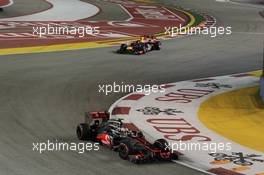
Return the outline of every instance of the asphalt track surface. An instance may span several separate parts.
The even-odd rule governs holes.
[[[32,1],[33,0],[22,0],[24,1],[18,0],[14,0],[15,3],[10,6],[9,6],[5,8],[4,12],[0,13],[0,18],[7,18],[19,16],[26,15],[42,11],[42,10],[49,9],[51,6],[51,4],[50,4],[45,1],[39,0],[35,0],[33,4]]]
[[[136,165],[121,160],[116,153],[101,147],[99,152],[94,151],[81,154],[74,152],[46,152],[42,154],[32,151],[32,142],[45,142],[49,139],[70,142],[77,142],[75,131],[76,125],[83,120],[83,111],[106,109],[115,101],[125,94],[111,94],[107,96],[98,93],[98,84],[112,84],[113,81],[140,84],[157,84],[203,77],[222,75],[260,69],[262,61],[262,49],[264,25],[264,19],[257,14],[261,9],[234,4],[216,2],[212,0],[199,0],[194,1],[188,0],[176,1],[176,3],[185,7],[198,9],[210,13],[216,17],[218,24],[226,26],[231,25],[234,33],[230,36],[211,38],[207,36],[194,36],[181,38],[164,42],[162,51],[148,54],[143,56],[136,56],[118,55],[113,53],[114,47],[61,52],[0,56],[0,114],[1,118],[0,127],[0,174],[9,175],[42,175],[51,174],[68,175],[95,174],[100,175],[111,174],[119,175],[162,174],[203,174],[194,170],[171,163]],[[171,3],[169,0],[163,3]]]

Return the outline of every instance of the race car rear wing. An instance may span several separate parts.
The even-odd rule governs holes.
[[[88,123],[89,124],[96,120],[105,121],[109,120],[110,116],[110,114],[106,111],[102,111],[104,112],[85,112],[85,123]]]

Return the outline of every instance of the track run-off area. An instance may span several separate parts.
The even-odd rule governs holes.
[[[263,174],[264,170],[263,138],[259,133],[264,132],[262,119],[264,106],[259,95],[259,82],[262,71],[249,73],[239,74],[235,74],[227,76],[212,77],[179,82],[162,85],[166,90],[161,92],[155,93],[136,92],[128,95],[120,99],[111,106],[109,111],[113,118],[121,118],[127,127],[134,129],[143,131],[148,139],[153,142],[160,138],[165,138],[181,155],[180,160],[176,163],[183,163],[198,169],[218,174],[231,174],[235,173],[246,174]]]
[[[84,18],[86,14],[88,17],[98,14],[99,8],[93,5],[82,6],[82,3],[87,4],[83,2],[78,1],[80,4],[70,0],[62,3],[65,5],[60,6],[60,0],[49,1],[53,6],[49,9],[42,12],[30,15],[26,15],[21,17],[6,18],[0,19],[0,41],[5,42],[5,44],[0,46],[0,55],[8,54],[25,53],[40,52],[62,50],[69,50],[107,46],[137,37],[154,34],[158,36],[169,37],[164,34],[166,28],[183,26],[181,27],[191,27],[191,26],[204,24],[206,20],[202,15],[193,13],[180,9],[158,5],[130,1],[108,0],[103,1],[107,3],[113,3],[118,6],[120,11],[124,11],[127,15],[127,19],[120,21],[111,21],[101,20],[95,21],[83,20],[75,21]],[[73,34],[45,34],[40,37],[38,33],[34,29],[46,26],[47,27],[49,25],[53,27],[72,26],[85,27],[90,26],[97,29],[99,33],[86,34],[79,37],[77,32]],[[83,13],[83,17],[80,13],[67,13],[67,8],[72,8],[79,9],[77,12]],[[58,18],[51,18],[55,13]],[[59,14],[64,13],[70,14],[70,16]],[[76,4],[77,7],[72,7],[72,4]],[[77,8],[79,6],[85,9],[82,9]],[[89,11],[90,14],[85,13]]]
[[[216,26],[232,26],[232,35],[213,38],[207,36],[195,35],[187,37],[182,37],[162,41],[162,50],[150,53],[140,57],[131,55],[119,55],[114,53],[118,46],[94,48],[106,44],[99,41],[93,41],[91,36],[83,40],[78,38],[78,44],[72,44],[76,39],[66,39],[67,43],[60,43],[58,38],[52,37],[35,42],[39,45],[32,44],[35,39],[26,37],[18,38],[16,42],[9,37],[0,39],[0,95],[0,114],[1,118],[0,127],[1,138],[0,147],[0,174],[40,175],[53,174],[77,175],[86,174],[96,174],[100,175],[109,174],[125,174],[129,175],[140,174],[173,174],[186,175],[193,174],[197,175],[205,173],[176,163],[151,163],[138,166],[121,160],[116,153],[103,147],[98,151],[92,151],[81,154],[71,151],[57,151],[40,153],[32,150],[32,142],[44,142],[48,140],[70,142],[78,142],[75,133],[75,128],[77,124],[83,121],[83,115],[85,111],[106,110],[116,101],[127,94],[113,93],[107,96],[98,92],[98,85],[116,82],[127,84],[168,84],[174,82],[227,75],[261,69],[263,34],[264,29],[263,17],[258,14],[263,8],[225,2],[217,2],[213,0],[181,0],[175,1],[169,0],[157,1],[143,5],[169,9],[162,11],[176,17],[171,20],[176,26],[180,20],[176,15],[189,20],[182,23],[187,26],[190,22],[188,13],[194,11],[208,14],[216,19]],[[128,31],[122,32],[126,27],[109,26],[108,21],[115,21],[125,23],[134,21],[127,21],[130,17],[118,3],[94,0],[88,2],[101,10],[94,16],[73,22],[90,24],[91,21],[99,21],[110,30],[131,37],[140,36],[144,30],[139,27],[139,34]],[[20,16],[9,14],[18,10],[24,16],[30,14],[30,9],[34,9],[34,13],[49,9],[49,5],[46,1],[36,0],[24,0],[31,5],[26,5],[19,0],[14,0],[14,4],[4,9],[4,13],[0,15],[2,19]],[[18,34],[25,33],[32,33],[32,21],[27,21],[30,26],[20,26],[21,20],[13,27],[8,26],[13,22],[1,21],[1,34],[12,33]],[[157,33],[165,31],[160,27],[151,26],[145,21],[135,21],[137,25],[144,23],[148,28],[157,29]],[[112,41],[127,38],[119,37],[107,37],[102,38]],[[231,163],[225,162],[228,170],[236,167]],[[200,162],[198,169],[209,169]],[[244,92],[255,93],[257,89],[251,89]],[[239,169],[239,173],[250,171],[249,169]],[[32,6],[32,2],[39,2],[38,7]],[[215,126],[203,125],[206,129]],[[224,137],[233,137],[231,132]],[[182,12],[178,14],[181,9],[185,9],[186,13]],[[116,10],[107,11],[108,7]],[[216,129],[215,134],[222,131]],[[210,161],[214,162],[214,157],[211,157]],[[241,145],[247,145],[242,140]],[[235,92],[230,94],[237,96]],[[211,107],[205,104],[207,109]],[[258,162],[254,164],[262,164]]]

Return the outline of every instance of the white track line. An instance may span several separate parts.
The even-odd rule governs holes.
[[[74,21],[90,17],[98,13],[99,12],[99,8],[91,4],[83,2],[79,0],[46,0],[49,2],[53,5],[53,7],[45,11],[40,12],[35,14],[22,16],[18,17],[6,18],[0,19],[0,21]]]
[[[187,167],[198,171],[209,175],[215,175],[215,174],[202,169],[198,168],[186,163],[182,162],[179,160],[173,160],[173,162],[181,165]]]
[[[130,20],[134,19],[134,17],[125,7],[120,4],[117,4],[131,17],[125,20],[126,21],[132,21]]]
[[[235,2],[231,0],[230,0],[227,2],[235,5],[241,5],[241,6],[254,8],[263,9],[264,7],[264,6],[255,4],[245,3]]]
[[[187,20],[184,19],[180,16],[175,13],[164,7],[161,7],[164,9],[174,15],[179,19],[184,22]]]
[[[0,6],[2,8],[7,7],[13,4],[13,0],[8,0],[11,2],[9,4],[2,6]]]

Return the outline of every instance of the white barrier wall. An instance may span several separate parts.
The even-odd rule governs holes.
[[[260,82],[260,88],[261,86],[260,94],[262,98],[262,99],[264,103],[264,76],[262,76]]]

